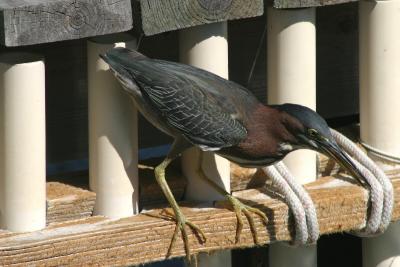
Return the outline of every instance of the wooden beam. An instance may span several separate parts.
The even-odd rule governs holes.
[[[357,0],[299,0],[301,1],[295,0],[273,0],[273,7],[279,9],[292,9],[299,8],[316,7],[334,5],[347,3],[359,1]]]
[[[157,209],[132,217],[116,220],[110,220],[103,217],[95,217],[69,222],[54,224],[46,229],[30,233],[15,234],[4,231],[0,233],[0,266],[18,264],[23,265],[30,264],[51,266],[66,265],[95,265],[110,266],[135,265],[164,259],[175,226],[174,222],[163,218],[162,210]],[[368,200],[368,191],[356,185],[330,177],[326,177],[306,186],[307,189],[316,205],[321,233],[325,234],[360,229],[364,226]],[[225,208],[227,202],[218,202],[217,208],[201,206],[191,203],[180,203],[185,207],[183,211],[189,219],[203,229],[208,239],[205,244],[200,244],[194,234],[190,232],[189,239],[193,253],[209,252],[214,250],[249,247],[255,246],[249,227],[246,220],[241,239],[239,243],[235,244],[236,218],[233,212]],[[262,189],[252,189],[239,192],[235,195],[246,202],[263,210],[270,220],[266,228],[256,216],[255,222],[261,245],[277,241],[287,241],[291,239],[293,228],[291,216],[286,205],[278,197],[273,197]],[[400,175],[393,179],[395,192],[395,209],[392,220],[400,220]],[[180,238],[172,250],[172,257],[183,256],[184,250]]]
[[[130,0],[33,0],[29,1],[21,0],[5,0],[0,2],[0,23],[1,43],[7,46],[18,46],[67,40],[126,31],[132,28],[132,13]]]
[[[264,10],[263,0],[175,0],[139,0],[134,0],[134,6],[138,7],[135,17],[141,17],[141,24],[143,32],[147,35],[153,35],[158,33],[190,27],[198,25],[224,21],[236,19],[253,17],[262,15]]]
[[[47,182],[47,224],[85,218],[92,216],[94,206],[96,198],[96,193],[80,188],[82,181],[88,180],[85,174],[77,177],[72,176],[61,179],[73,184],[77,184],[77,186],[68,185],[60,182]],[[156,182],[154,176],[154,167],[143,165],[139,165],[140,183],[140,206],[146,208],[153,207],[167,202],[159,186]],[[176,164],[173,164],[167,171],[168,182],[175,197],[178,201],[182,199],[186,184],[186,179],[183,178]]]
[[[96,194],[92,192],[79,188],[73,186],[67,185],[57,182],[48,182],[46,186],[47,192],[47,224],[65,221],[90,217],[92,215],[93,209],[95,202]]]

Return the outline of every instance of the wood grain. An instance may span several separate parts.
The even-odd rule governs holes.
[[[1,43],[7,46],[18,46],[67,40],[126,31],[132,28],[132,13],[130,0],[32,0],[28,1],[22,0],[6,0],[0,2],[1,30]]]
[[[0,233],[0,265],[5,266],[13,264],[17,266],[30,265],[53,266],[93,265],[112,266],[135,265],[164,259],[175,226],[172,221],[161,218],[162,210],[156,209],[136,216],[118,220],[111,220],[101,217],[95,217],[51,225],[47,229],[30,233],[15,234],[4,231]],[[316,205],[321,232],[325,234],[359,229],[364,226],[367,207],[368,193],[364,188],[328,177],[307,185],[307,189]],[[245,224],[240,242],[235,244],[236,218],[233,212],[225,208],[226,202],[219,202],[217,208],[200,206],[193,203],[180,203],[185,207],[183,211],[187,217],[203,229],[208,239],[205,244],[200,244],[194,234],[190,232],[189,239],[193,253],[206,252],[221,249],[250,247],[255,246],[248,224]],[[257,217],[254,218],[259,236],[260,245],[278,241],[289,241],[292,236],[292,220],[286,204],[277,198],[269,196],[266,192],[260,189],[249,189],[235,194],[244,201],[263,210],[270,220],[266,228]],[[393,180],[395,191],[395,211],[393,215],[393,220],[400,220],[400,176]],[[184,251],[180,238],[173,249],[172,257],[184,256]]]
[[[299,0],[273,0],[273,7],[279,9],[294,9],[299,8],[316,7],[334,5],[342,4],[346,3],[355,2],[359,0]]]
[[[264,10],[263,0],[140,0],[140,10],[136,10],[135,17],[141,17],[141,23],[143,31],[146,35],[152,35],[163,32],[185,28],[205,24],[243,18],[253,17],[262,15]]]
[[[48,224],[52,223],[84,218],[90,217],[92,214],[95,202],[96,197],[96,193],[72,186],[63,184],[58,182],[49,182],[46,184],[47,198],[47,222]]]

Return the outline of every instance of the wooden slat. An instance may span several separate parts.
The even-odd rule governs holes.
[[[28,1],[22,0],[5,0],[0,2],[0,14],[1,18],[0,23],[1,43],[7,46],[18,46],[66,40],[76,39],[86,37],[126,31],[132,28],[132,12],[130,0],[32,0]]]
[[[47,224],[52,223],[89,217],[92,215],[94,204],[95,204],[96,194],[92,192],[75,187],[67,185],[57,182],[48,182],[46,186],[47,188]]]
[[[299,8],[316,7],[334,5],[347,3],[359,1],[357,0],[300,0],[302,1],[294,0],[273,0],[273,4],[274,8],[281,9],[292,9]]]
[[[138,14],[135,13],[136,18],[141,17],[141,24],[143,31],[146,35],[152,35],[163,32],[168,31],[185,28],[198,25],[224,21],[236,19],[253,17],[262,15],[264,10],[263,0],[176,0],[140,0],[140,3],[136,0],[135,6],[140,6],[140,12],[138,9]]]
[[[120,266],[132,264],[139,264],[164,259],[174,228],[174,223],[161,217],[162,211],[157,209],[136,216],[118,220],[110,220],[100,217],[93,217],[73,222],[54,224],[44,230],[31,233],[18,234],[0,233],[0,265],[4,266],[12,264],[21,265],[31,264],[51,266],[68,265],[85,265]],[[320,228],[323,234],[359,229],[364,226],[368,199],[368,192],[361,187],[328,177],[307,185],[307,189],[316,205]],[[205,252],[221,249],[250,247],[255,245],[248,225],[245,224],[240,242],[235,245],[236,218],[233,212],[225,208],[225,202],[219,202],[217,208],[197,207],[190,203],[180,203],[185,207],[183,211],[187,217],[203,229],[208,239],[205,244],[200,244],[194,234],[190,231],[189,238],[193,253]],[[270,220],[266,228],[258,218],[254,217],[261,244],[266,244],[276,241],[286,241],[291,239],[292,225],[287,206],[279,199],[270,197],[262,189],[251,189],[237,193],[237,196],[252,205],[261,208]],[[400,176],[393,180],[395,191],[395,209],[393,220],[400,220]],[[183,256],[184,250],[180,238],[174,247],[172,257]]]

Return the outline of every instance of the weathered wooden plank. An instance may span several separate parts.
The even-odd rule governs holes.
[[[92,214],[95,202],[96,197],[96,193],[72,186],[63,184],[58,182],[49,182],[46,184],[47,198],[47,224],[52,223],[84,218],[90,217]]]
[[[132,12],[130,0],[32,0],[28,1],[24,0],[5,0],[0,2],[0,21],[1,43],[7,46],[18,46],[67,40],[126,31],[132,28]]]
[[[6,232],[0,232],[0,265],[5,266],[13,264],[20,265],[32,264],[49,266],[70,265],[80,266],[87,265],[118,266],[139,264],[164,259],[175,226],[173,222],[162,217],[162,210],[157,209],[135,216],[118,220],[109,220],[102,217],[93,217],[73,222],[54,224],[46,229],[31,233],[13,234]],[[359,229],[364,226],[367,211],[368,195],[366,190],[353,184],[331,178],[326,177],[306,187],[316,205],[321,233],[325,234]],[[189,203],[180,203],[186,207],[182,210],[189,219],[203,229],[208,239],[206,243],[200,244],[194,234],[190,230],[189,239],[193,253],[206,252],[221,249],[250,247],[255,245],[247,221],[245,224],[240,242],[235,245],[236,218],[233,212],[225,208],[225,202],[219,202],[217,208],[200,208]],[[265,211],[270,221],[266,228],[259,218],[255,216],[255,222],[259,236],[260,244],[267,244],[276,241],[285,241],[290,240],[293,227],[286,204],[277,198],[271,197],[261,189],[251,189],[235,194],[240,198],[250,204],[258,207]],[[395,190],[395,208],[393,220],[400,220],[400,176],[393,180]],[[184,252],[182,241],[178,239],[172,253],[172,257],[183,256]]]
[[[140,10],[137,10],[136,17],[141,17],[141,21],[143,32],[147,35],[152,35],[163,32],[199,25],[236,19],[253,17],[262,15],[264,10],[263,0],[140,0],[140,4],[136,1],[136,6],[140,6]]]
[[[359,1],[357,0],[273,0],[273,7],[279,9],[292,9],[299,8],[316,7],[341,4],[347,3]]]

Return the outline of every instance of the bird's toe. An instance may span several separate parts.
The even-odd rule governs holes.
[[[254,213],[261,217],[262,220],[265,225],[268,223],[268,219],[265,214],[265,213],[258,209],[247,205],[243,203],[239,200],[231,195],[227,195],[227,198],[231,204],[237,218],[237,227],[235,241],[236,243],[240,241],[240,238],[243,227],[243,222],[242,215],[244,214],[246,217],[249,223],[251,231],[253,235],[254,241],[257,244],[259,244],[258,234],[253,217],[251,213]]]
[[[167,258],[171,255],[172,249],[175,243],[180,231],[182,238],[186,255],[186,259],[189,263],[191,260],[191,252],[189,243],[189,239],[186,227],[186,225],[190,227],[198,238],[201,243],[205,243],[206,241],[206,237],[203,231],[196,225],[190,221],[186,219],[186,218],[183,214],[179,213],[174,216],[175,217],[176,225],[173,235],[171,239],[170,245],[167,252],[166,257]]]

